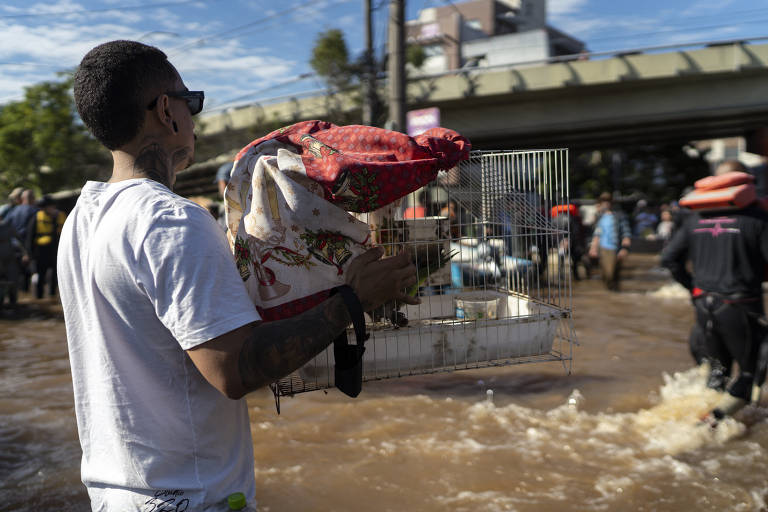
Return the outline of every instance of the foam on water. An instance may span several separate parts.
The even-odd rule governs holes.
[[[647,292],[647,295],[651,297],[663,299],[690,300],[690,292],[684,287],[678,283],[675,282],[664,285],[655,291]]]
[[[649,408],[627,413],[601,413],[591,414],[579,409],[586,399],[576,389],[564,404],[548,411],[530,409],[514,404],[498,407],[486,400],[467,406],[465,413],[473,428],[460,434],[463,439],[441,443],[435,437],[427,444],[418,444],[422,449],[461,453],[464,458],[484,452],[517,452],[529,460],[549,460],[550,464],[541,464],[549,475],[558,466],[569,466],[594,475],[593,489],[598,495],[589,502],[596,509],[611,509],[610,504],[632,493],[655,491],[651,481],[679,482],[673,485],[692,485],[712,480],[721,488],[707,491],[730,500],[735,491],[732,486],[723,483],[716,477],[723,463],[735,466],[750,464],[751,460],[765,458],[766,452],[758,443],[734,453],[719,453],[719,459],[707,460],[703,465],[692,464],[677,456],[704,450],[723,448],[726,443],[743,435],[747,427],[735,418],[727,418],[715,429],[700,425],[697,419],[717,403],[720,394],[705,387],[706,368],[695,368],[663,377],[665,382],[658,391],[657,403]],[[445,503],[456,506],[490,498],[487,494],[463,494],[442,497]],[[764,506],[765,494],[762,489],[749,489],[751,499],[742,503],[745,511]],[[513,508],[512,503],[520,503],[516,497],[506,497],[506,501],[494,496],[482,510],[496,510],[495,505]],[[489,435],[494,428],[504,430],[507,435]],[[734,502],[735,510],[743,507]]]
[[[338,480],[365,482],[366,493],[376,493],[377,505],[370,510],[398,510],[490,512],[501,511],[636,510],[635,503],[643,503],[646,510],[758,510],[765,506],[768,483],[760,475],[768,472],[765,436],[767,410],[748,407],[734,418],[723,421],[716,430],[697,425],[698,418],[718,401],[719,394],[705,387],[706,368],[696,368],[663,376],[662,384],[651,394],[649,407],[627,412],[595,412],[588,408],[590,396],[573,389],[556,408],[542,409],[520,405],[498,388],[491,393],[482,385],[475,401],[426,395],[371,396],[352,404],[342,399],[286,401],[283,416],[268,416],[259,411],[260,422],[254,422],[255,449],[257,482],[266,490],[295,493],[308,503],[338,488]],[[361,495],[333,492],[332,502],[360,500]],[[684,508],[670,508],[671,504],[685,504]]]
[[[624,444],[611,446],[610,442],[611,436],[634,437],[633,450],[657,456],[672,455],[697,449],[704,445],[722,444],[744,433],[746,426],[733,418],[726,418],[716,429],[702,428],[697,419],[716,405],[721,394],[705,386],[706,368],[702,367],[671,375],[663,374],[664,383],[658,391],[658,403],[649,408],[629,413],[605,413],[589,414],[579,409],[586,399],[575,389],[566,402],[560,406],[547,411],[532,410],[513,404],[502,407],[495,407],[492,402],[485,401],[469,406],[467,412],[470,420],[476,424],[492,422],[503,428],[517,429],[521,420],[529,424],[522,430],[529,441],[549,442],[561,434],[590,433],[585,441],[621,456],[626,455],[627,448]]]

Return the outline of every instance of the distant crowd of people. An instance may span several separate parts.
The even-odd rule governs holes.
[[[25,292],[33,291],[38,299],[42,299],[47,285],[49,296],[55,296],[57,287],[56,258],[60,233],[66,217],[65,213],[60,211],[51,197],[46,195],[37,201],[34,190],[18,187],[8,195],[8,202],[0,207],[0,310],[6,305],[15,306],[17,302],[19,289]]]
[[[571,209],[555,208],[551,214],[553,224],[569,231],[569,241],[570,266],[575,280],[580,278],[578,268],[583,267],[588,278],[592,273],[592,269],[599,268],[600,274],[607,289],[614,291],[619,291],[621,269],[630,251],[633,239],[641,239],[666,242],[670,240],[673,234],[682,224],[687,212],[675,202],[662,204],[654,207],[650,206],[646,200],[639,200],[631,215],[616,204],[611,193],[603,192],[597,199],[594,218],[587,219],[578,206],[573,205]],[[560,247],[562,255],[566,254],[566,247]]]
[[[642,199],[637,202],[636,208],[632,216],[633,236],[640,237],[650,240],[661,240],[665,242],[670,240],[676,228],[681,224],[685,213],[680,208],[677,202],[665,203],[658,206],[650,206],[646,200]]]

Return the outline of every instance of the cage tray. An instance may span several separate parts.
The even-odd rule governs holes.
[[[496,320],[462,320],[455,317],[454,295],[425,296],[420,306],[407,306],[404,311],[409,319],[409,326],[400,328],[369,326],[370,335],[363,359],[363,381],[429,373],[448,368],[458,369],[486,366],[489,361],[499,361],[548,354],[552,349],[557,327],[564,314],[560,309],[549,305],[532,302],[521,296],[488,291],[484,293],[500,298]],[[332,345],[299,370],[299,377],[316,388],[333,387],[334,383],[334,364]],[[347,336],[354,341],[354,332],[350,329]]]

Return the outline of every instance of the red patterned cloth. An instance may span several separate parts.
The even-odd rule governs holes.
[[[341,127],[319,121],[306,121],[278,130],[249,144],[236,157],[224,198],[229,240],[239,269],[249,294],[265,322],[294,316],[324,301],[332,288],[344,283],[348,264],[371,245],[370,226],[349,213],[370,212],[381,208],[396,209],[388,205],[435,179],[439,170],[448,169],[469,156],[470,142],[454,131],[436,127],[414,138],[397,132],[364,126]]]
[[[445,128],[433,128],[415,137],[398,132],[361,125],[338,126],[328,122],[314,120],[301,122],[275,131],[249,144],[238,153],[236,161],[254,147],[271,140],[293,145],[299,153],[306,168],[307,176],[322,185],[327,200],[353,212],[367,212],[384,206],[433,181],[438,171],[452,168],[460,161],[468,158],[471,145],[468,140],[456,132]]]

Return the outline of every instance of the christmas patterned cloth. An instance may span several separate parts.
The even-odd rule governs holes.
[[[250,296],[265,322],[294,316],[324,301],[332,288],[344,283],[346,268],[353,258],[371,247],[370,227],[347,212],[368,212],[387,206],[435,179],[439,170],[449,169],[469,156],[470,142],[454,131],[437,127],[415,137],[383,129],[365,126],[337,126],[323,121],[307,121],[277,130],[251,143],[240,151],[236,157],[224,197],[227,234],[239,270]]]

